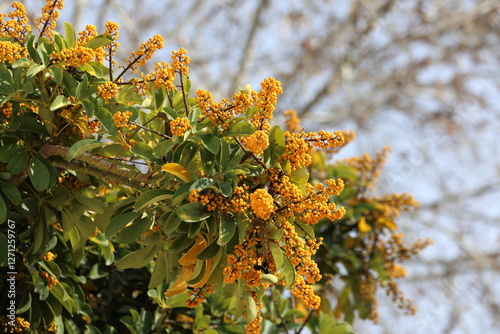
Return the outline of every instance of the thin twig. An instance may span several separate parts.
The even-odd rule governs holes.
[[[258,163],[266,170],[268,169],[266,165],[262,162],[260,158],[255,155],[254,153],[247,150],[246,149],[239,139],[235,136],[233,138],[243,150],[245,152],[248,154]]]
[[[186,117],[190,116],[189,115],[187,100],[185,91],[184,86],[183,80],[183,76],[182,72],[180,72],[180,76],[181,90],[183,96],[183,100],[186,112]]]
[[[270,299],[271,299],[274,305],[277,312],[278,316],[280,319],[283,327],[286,333],[288,333],[288,330],[285,319],[282,316],[279,309],[279,305],[278,305],[276,300],[274,298],[272,290],[270,294]]]
[[[311,309],[307,317],[304,322],[303,322],[301,326],[295,333],[296,334],[300,334],[305,327],[308,322],[310,319],[314,311],[314,310]]]
[[[169,140],[167,139],[172,139],[171,137],[165,134],[163,134],[151,129],[137,123],[130,121],[127,122],[129,123],[136,126],[141,129],[148,131],[157,135],[163,138]]]

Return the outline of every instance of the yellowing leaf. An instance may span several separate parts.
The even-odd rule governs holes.
[[[373,229],[372,228],[368,223],[367,225],[366,219],[363,215],[358,222],[358,228],[360,232],[365,233],[369,232]]]
[[[191,181],[191,179],[188,173],[184,167],[179,164],[175,163],[168,163],[162,166],[162,170],[171,174],[179,178],[185,182],[187,182]]]
[[[397,229],[397,225],[391,220],[384,217],[381,217],[377,219],[376,223],[379,225],[385,226],[386,227],[393,231]]]

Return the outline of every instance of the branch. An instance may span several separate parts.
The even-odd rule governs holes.
[[[83,168],[82,172],[107,179],[115,178],[117,182],[137,187],[142,187],[153,184],[156,179],[149,173],[144,174],[140,172],[136,172],[114,163],[105,160],[88,153],[83,153],[75,157],[75,159],[90,165],[92,167],[85,167],[79,164],[58,160],[51,159],[49,160],[56,164],[65,166],[72,166],[71,169],[76,168]],[[70,148],[58,145],[45,144],[41,148],[39,152],[42,156],[47,159],[51,157],[58,156],[66,159]]]

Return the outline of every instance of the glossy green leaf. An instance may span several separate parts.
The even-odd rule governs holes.
[[[95,109],[95,115],[107,131],[112,135],[117,135],[117,129],[115,125],[113,116],[112,115],[109,110],[103,107],[99,107],[96,111]]]
[[[21,150],[20,146],[13,144],[12,144],[0,147],[0,162],[3,163],[9,163],[13,157],[17,157],[17,156]]]
[[[145,158],[150,161],[153,161],[160,162],[153,154],[153,150],[148,144],[140,142],[138,142],[131,148],[131,152],[132,152]]]
[[[22,200],[22,198],[18,188],[10,183],[6,182],[0,182],[0,188],[3,193],[12,203],[12,204],[16,206],[21,204]]]
[[[199,202],[191,202],[193,203],[188,203],[181,206],[177,208],[176,212],[178,216],[182,221],[189,222],[198,222],[202,220],[206,219],[212,215],[212,212],[208,211],[205,206],[204,206]]]
[[[28,152],[24,151],[22,152],[16,156],[11,158],[7,165],[7,169],[6,167],[7,172],[11,173],[12,174],[16,174],[24,170],[29,160],[29,156]]]
[[[237,123],[230,125],[228,131],[223,135],[228,136],[242,136],[249,135],[253,134],[256,130],[256,129],[252,124],[245,122],[239,122],[241,123]]]
[[[236,221],[234,217],[228,216],[223,216],[221,220],[220,221],[220,233],[217,242],[220,246],[227,244],[233,237],[236,231]]]
[[[68,48],[72,48],[75,46],[77,38],[76,32],[74,28],[70,23],[64,22],[64,25],[65,37]]]
[[[154,157],[159,159],[165,156],[171,149],[174,146],[175,142],[171,140],[165,140],[161,142],[153,149],[153,155]]]
[[[259,311],[257,310],[256,303],[252,295],[248,293],[246,293],[245,296],[246,303],[247,315],[246,321],[248,322],[252,322],[253,321],[257,318],[257,314]]]
[[[104,35],[100,35],[96,36],[87,42],[84,46],[85,47],[93,49],[96,49],[103,46],[110,44],[112,41],[111,37]]]
[[[153,271],[149,282],[148,289],[153,289],[155,288],[165,279],[166,273],[169,267],[168,262],[169,259],[166,251],[162,249],[158,250],[158,255],[155,262],[155,266]]]
[[[208,134],[200,134],[196,136],[202,140],[202,145],[206,148],[212,153],[214,154],[218,154],[220,149],[220,139],[216,135]]]
[[[36,117],[28,116],[20,116],[22,117],[17,117],[13,123],[13,127],[20,131],[23,131],[35,133],[46,136],[50,135],[45,127]]]
[[[153,189],[155,190],[151,190],[147,191],[140,196],[137,200],[134,207],[135,211],[138,211],[156,202],[159,202],[165,199],[170,198],[172,197],[173,193],[172,191],[163,189]]]
[[[202,260],[206,260],[211,259],[215,257],[219,251],[220,247],[217,242],[217,240],[213,240],[208,246],[199,253],[196,256],[197,259]]]
[[[194,244],[195,240],[193,237],[192,239],[187,237],[187,234],[181,234],[177,237],[169,244],[168,249],[171,252],[177,253],[182,252],[189,248]]]
[[[32,158],[29,167],[29,176],[35,190],[39,191],[43,191],[47,189],[50,183],[50,173],[46,166],[40,159],[36,158]]]
[[[68,99],[66,96],[62,95],[58,95],[52,102],[50,106],[50,110],[53,111],[64,107],[72,104],[72,102],[68,100]]]
[[[285,138],[283,134],[283,132],[280,126],[273,126],[269,134],[269,149],[271,153],[271,164],[277,163],[280,157],[285,151]]]
[[[164,225],[163,230],[166,234],[170,234],[174,232],[181,223],[182,221],[177,215],[175,211],[174,209],[174,211],[170,213]]]
[[[72,160],[80,154],[88,151],[94,149],[92,148],[101,147],[105,145],[103,142],[92,139],[84,139],[77,142],[71,146],[68,152],[67,160],[70,161]]]
[[[303,167],[298,167],[292,172],[290,176],[290,180],[299,184],[304,185],[308,182],[309,178],[309,173],[307,169]]]
[[[33,64],[28,70],[26,73],[26,77],[29,79],[34,77],[36,75],[42,71],[46,68],[46,65],[42,64],[42,65],[37,64]]]
[[[126,244],[135,241],[143,233],[148,230],[151,225],[151,220],[147,217],[146,217],[132,223],[131,225],[124,228],[118,233],[117,238],[117,242]]]
[[[106,237],[110,237],[119,231],[128,224],[133,222],[139,215],[139,213],[133,212],[127,212],[116,216],[112,218],[107,228],[105,233]]]
[[[157,253],[159,246],[157,245],[150,245],[152,246],[145,247],[128,254],[119,260],[115,262],[116,267],[121,269],[136,268],[142,268],[146,266],[153,258]]]

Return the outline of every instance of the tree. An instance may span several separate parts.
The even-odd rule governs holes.
[[[0,213],[3,265],[10,283],[2,287],[8,297],[2,303],[2,310],[14,305],[14,310],[1,319],[6,331],[62,332],[117,333],[128,329],[131,333],[186,332],[206,333],[301,332],[306,326],[312,332],[350,333],[354,317],[377,319],[376,289],[381,285],[401,308],[413,313],[411,302],[404,297],[395,280],[406,275],[402,263],[430,244],[425,240],[406,245],[394,219],[417,204],[409,194],[376,196],[371,192],[387,156],[387,148],[373,158],[367,155],[333,163],[331,157],[355,136],[349,132],[303,132],[294,110],[287,111],[286,132],[278,125],[271,125],[278,95],[282,93],[280,82],[270,77],[262,81],[259,92],[249,86],[239,90],[231,98],[216,102],[209,91],[200,90],[190,95],[189,58],[184,48],[172,52],[171,63],[159,62],[151,73],[134,75],[164,44],[162,36],[152,36],[120,66],[114,60],[119,45],[117,24],[109,21],[102,35],[92,25],[77,34],[71,23],[64,23],[64,35],[55,31],[62,0],[48,0],[37,23],[38,32],[33,34],[23,5],[14,1],[11,12],[0,17],[0,100],[2,125],[0,129]],[[338,291],[332,280],[343,281]]]

